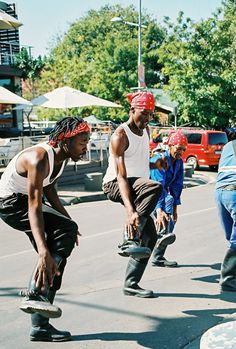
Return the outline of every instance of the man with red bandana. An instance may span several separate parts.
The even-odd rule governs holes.
[[[152,118],[155,105],[153,95],[149,92],[144,91],[127,95],[131,105],[128,121],[119,126],[116,130],[111,139],[109,154],[109,163],[108,168],[103,180],[103,188],[104,192],[111,201],[118,202],[125,206],[127,215],[127,219],[124,236],[124,242],[120,245],[119,254],[123,256],[130,257],[126,272],[124,287],[123,291],[125,295],[135,296],[148,298],[154,296],[151,290],[142,289],[138,284],[141,279],[147,265],[148,261],[157,239],[155,225],[151,215],[155,207],[156,203],[162,192],[162,187],[158,182],[149,180],[149,144],[148,123]]]
[[[150,161],[152,165],[150,172],[150,178],[159,182],[163,185],[163,191],[162,195],[157,202],[154,212],[156,219],[156,223],[158,235],[158,238],[156,246],[153,252],[153,256],[152,265],[162,267],[177,267],[177,261],[168,261],[164,256],[167,246],[175,241],[176,237],[173,232],[175,224],[177,221],[177,208],[180,203],[180,198],[183,187],[184,173],[182,156],[185,151],[188,144],[187,138],[181,132],[177,131],[169,136],[168,143],[169,149],[152,157]]]
[[[63,341],[70,340],[71,336],[68,331],[59,331],[49,323],[49,317],[61,317],[61,309],[52,304],[57,290],[61,287],[63,273],[67,260],[78,241],[79,234],[77,224],[73,221],[61,203],[54,185],[57,179],[61,174],[69,158],[76,161],[86,152],[89,139],[90,130],[87,124],[83,119],[75,117],[67,117],[57,122],[49,137],[49,143],[41,143],[22,151],[11,160],[3,174],[0,181],[0,216],[7,224],[16,229],[25,232],[38,254],[38,262],[29,284],[29,290],[22,293],[26,296],[21,305],[20,309],[31,315],[32,326],[30,336],[30,341]],[[43,196],[44,194],[49,204],[44,203]]]

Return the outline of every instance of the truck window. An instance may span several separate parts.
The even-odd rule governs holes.
[[[201,144],[202,138],[202,134],[198,133],[184,133],[188,140],[188,143],[191,144]]]
[[[223,144],[223,145],[227,143],[228,142],[227,135],[224,133],[209,133],[208,136],[208,143],[211,145],[219,145]]]

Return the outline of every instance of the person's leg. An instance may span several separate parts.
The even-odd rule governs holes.
[[[153,297],[153,291],[144,289],[139,286],[139,283],[142,277],[148,263],[148,258],[132,258],[132,256],[129,260],[126,271],[125,278],[124,287],[123,291],[125,295],[134,296],[145,298],[149,298]],[[155,225],[152,218],[149,216],[147,220],[146,224],[143,230],[141,238],[141,246],[146,246],[152,251],[155,245],[157,237],[156,234],[156,230]]]
[[[146,229],[146,223],[148,219],[152,213],[156,205],[156,203],[162,192],[162,188],[161,184],[155,181],[149,180],[142,178],[129,178],[129,182],[132,189],[132,194],[133,200],[136,210],[139,215],[138,235],[142,237],[143,233]],[[150,257],[151,251],[150,248],[147,254],[146,258]],[[136,239],[139,245],[140,243],[139,238],[137,235]],[[138,254],[133,257],[140,258]],[[142,242],[141,245],[142,247]]]
[[[231,291],[236,292],[236,191],[220,190],[216,190],[215,195],[222,225],[224,229],[226,239],[229,243],[229,247],[225,255],[223,262],[221,266],[221,271],[220,286],[222,292],[227,291]]]
[[[166,253],[167,246],[175,242],[176,238],[176,236],[173,232],[174,228],[174,223],[172,219],[174,199],[173,198],[170,194],[168,194],[165,199],[165,206],[164,211],[168,214],[169,218],[168,227],[167,229],[162,231],[157,234],[157,242],[153,252],[153,256],[152,263],[153,266],[166,267],[177,267],[178,265],[176,261],[169,261],[164,257],[165,251]]]
[[[74,247],[77,235],[78,228],[76,223],[61,214],[47,205],[43,204],[42,207],[44,219],[47,246],[53,258],[57,265],[60,272],[60,276],[54,276],[53,285],[52,289],[56,291],[60,288],[61,281],[64,269],[66,263],[66,259],[70,256],[71,252]],[[21,305],[21,309],[27,312],[33,312],[35,306],[35,311],[39,312],[46,317],[58,317],[62,314],[57,310],[53,311],[54,306],[48,306],[44,301],[42,297],[47,297],[50,288],[48,284],[44,291],[41,290],[36,287],[36,283],[33,276],[34,272],[30,282],[29,295]],[[31,231],[27,230],[27,234],[34,246],[34,239]],[[41,302],[34,303],[35,297],[37,298],[38,296],[42,298],[43,303]],[[27,219],[24,219],[25,226]]]
[[[47,294],[47,297],[52,305],[57,290],[59,290],[61,286],[62,278],[67,259],[71,253],[74,247],[76,239],[78,228],[76,223],[56,211],[47,205],[43,205],[43,212],[45,224],[45,229],[47,236],[47,244],[54,260],[58,261],[58,267],[60,271],[60,275],[54,277],[53,283],[53,287],[50,288]],[[32,314],[31,317],[32,326],[30,336],[31,341],[65,341],[70,340],[71,336],[68,331],[60,331],[56,329],[49,323],[49,319],[44,316],[42,314],[36,313]]]
[[[141,235],[146,223],[147,219],[150,215],[155,207],[156,203],[162,192],[162,187],[158,182],[142,178],[135,178],[133,177],[128,179],[130,185],[132,198],[134,203],[135,208],[139,216],[139,220],[138,235]],[[135,258],[147,258],[151,255],[151,250],[144,246],[140,246],[140,241],[137,235],[133,240],[129,239],[125,231],[124,232],[123,243],[119,244],[119,249],[118,254],[126,257],[131,256]],[[120,194],[119,187],[117,181],[113,181],[104,185],[103,189],[108,198],[109,199],[114,202],[119,202],[123,205],[123,201]]]
[[[130,185],[132,198],[134,203],[135,208],[140,217],[144,217],[147,218],[153,211],[156,205],[156,203],[162,192],[162,187],[160,183],[156,181],[140,178],[133,177],[127,179]],[[123,201],[121,197],[117,180],[107,183],[103,186],[103,190],[109,200],[121,203],[123,206]]]
[[[43,212],[45,224],[45,231],[47,243],[49,250],[57,264],[60,271],[60,276],[56,276],[53,281],[53,288],[46,287],[46,292],[43,293],[36,288],[34,277],[31,278],[30,285],[29,294],[21,304],[21,309],[30,313],[37,312],[37,316],[32,315],[32,330],[36,339],[31,340],[41,340],[56,341],[60,336],[60,341],[69,339],[68,334],[70,332],[63,332],[55,330],[49,323],[47,317],[55,317],[60,316],[61,311],[58,307],[52,306],[56,291],[60,288],[64,269],[67,257],[69,256],[74,246],[76,240],[78,228],[76,223],[69,219],[50,207],[43,204]],[[3,203],[0,199],[0,214],[2,219],[8,224],[14,228],[23,231],[27,234],[35,249],[37,250],[36,245],[31,230],[28,217],[28,199],[26,195],[14,195]],[[44,330],[43,335],[39,328],[40,323]],[[38,337],[36,334],[38,330]]]
[[[71,339],[71,334],[69,333],[71,332],[58,330],[49,323],[49,319],[43,316],[38,313],[35,313],[31,314],[31,323],[32,325],[30,333],[30,340],[33,341],[37,341],[58,342],[67,341]],[[48,294],[48,298],[51,304],[53,303],[55,297],[56,291],[52,290],[50,290]]]
[[[236,191],[222,190],[221,191],[220,189],[215,191],[215,198],[218,209],[220,219],[224,232],[226,240],[228,241],[231,246],[230,247],[236,246],[236,218],[235,220],[236,214]]]
[[[147,258],[138,258],[138,252],[135,258],[130,258],[126,272],[124,288],[124,294],[141,297],[153,297],[153,292],[148,290],[144,290],[137,285],[141,279],[144,272],[150,256],[156,242],[156,229],[153,220],[150,216],[153,211],[162,192],[162,188],[161,184],[155,181],[148,180],[141,178],[128,178],[131,189],[131,193],[135,207],[140,219],[139,234],[141,238],[139,247],[148,248],[150,252],[147,254]],[[123,203],[117,182],[113,182],[109,184],[109,188],[104,188],[108,198],[113,201]]]

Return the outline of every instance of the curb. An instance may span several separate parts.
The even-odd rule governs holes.
[[[101,191],[93,193],[89,192],[89,194],[86,194],[86,191],[81,191],[81,195],[75,195],[77,196],[70,195],[66,195],[65,190],[61,190],[65,193],[60,194],[60,190],[59,192],[59,196],[62,203],[65,206],[73,205],[83,203],[94,202],[98,201],[107,200],[107,198],[103,192]],[[215,179],[213,176],[196,174],[191,177],[184,177],[184,189],[196,187],[200,185],[205,185],[209,183],[213,183]]]
[[[107,199],[104,193],[100,193],[88,195],[78,196],[71,196],[59,195],[60,200],[64,206],[74,205],[77,204],[91,202],[106,200]]]

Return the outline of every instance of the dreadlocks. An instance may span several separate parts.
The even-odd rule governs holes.
[[[65,138],[70,138],[80,133],[86,133],[90,132],[90,129],[87,123],[82,118],[78,117],[66,117],[58,121],[53,129],[50,133],[49,138],[49,142],[53,147],[57,147],[58,142]]]

